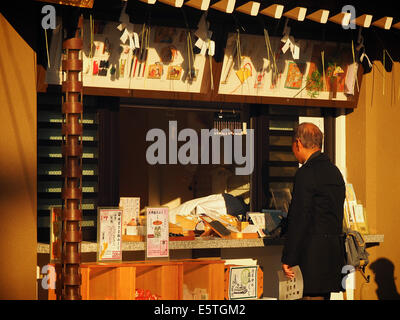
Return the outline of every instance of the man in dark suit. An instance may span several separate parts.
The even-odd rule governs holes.
[[[285,243],[281,260],[283,270],[286,276],[290,278],[295,277],[291,267],[298,265],[302,272],[304,284],[303,297],[307,299],[329,299],[330,292],[338,292],[343,290],[341,283],[343,276],[341,272],[345,262],[343,238],[343,208],[345,196],[345,183],[339,170],[322,151],[323,134],[316,125],[309,123],[302,123],[295,130],[293,137],[292,149],[295,156],[302,165],[296,173],[294,183],[292,200],[288,214],[288,222]]]

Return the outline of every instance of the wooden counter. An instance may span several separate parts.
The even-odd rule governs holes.
[[[239,248],[262,247],[266,245],[283,245],[283,239],[274,239],[266,237],[268,238],[244,239],[237,239],[199,238],[189,241],[170,241],[169,246],[170,250],[189,249],[202,249],[225,248]],[[122,251],[143,251],[145,248],[145,242],[122,242]],[[93,242],[81,242],[81,253],[97,252],[97,243]],[[383,243],[384,239],[384,235],[364,235],[364,239],[367,244]],[[49,244],[39,243],[38,242],[37,253],[49,254]]]

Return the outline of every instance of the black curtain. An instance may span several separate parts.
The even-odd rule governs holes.
[[[98,184],[98,206],[119,206],[119,98],[111,97],[98,97],[98,135],[99,147],[98,175],[99,179]]]

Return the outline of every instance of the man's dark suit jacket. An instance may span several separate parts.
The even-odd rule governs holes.
[[[295,176],[292,201],[288,213],[288,223],[284,247],[281,262],[290,266],[299,265],[302,272],[304,284],[304,295],[325,294],[331,292],[344,291],[341,284],[343,277],[341,270],[344,265],[343,222],[343,208],[345,196],[345,185],[342,175],[336,166],[332,164],[328,156],[318,151],[312,155],[308,160],[297,172]]]

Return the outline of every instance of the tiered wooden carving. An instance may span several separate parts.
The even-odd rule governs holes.
[[[81,300],[81,294],[80,290],[81,282],[81,277],[80,264],[81,260],[80,249],[82,237],[82,233],[80,223],[82,219],[82,163],[83,147],[82,142],[83,126],[82,122],[83,118],[82,67],[81,51],[83,46],[83,41],[82,37],[83,31],[83,18],[79,20],[78,28],[74,38],[69,38],[63,42],[64,57],[62,63],[63,76],[62,89],[63,95],[62,112],[63,116],[62,131],[62,155],[64,160],[63,175],[64,182],[62,191],[63,207],[62,259],[62,276],[61,280],[62,286],[61,295],[61,299],[66,300]]]

